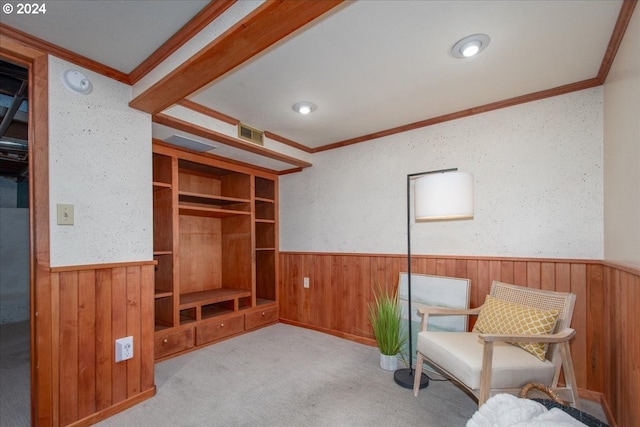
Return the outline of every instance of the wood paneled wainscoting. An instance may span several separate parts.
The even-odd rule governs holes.
[[[44,290],[40,290],[37,302],[36,330],[38,367],[36,371],[40,405],[50,406],[51,420],[42,424],[57,426],[89,425],[131,406],[155,394],[154,369],[154,261],[51,268],[48,298],[42,298]],[[115,339],[133,335],[135,357],[126,361],[115,363]]]
[[[637,404],[640,400],[640,333],[635,309],[640,306],[640,271],[590,260],[505,258],[493,257],[412,256],[412,272],[416,274],[428,274],[471,279],[471,307],[480,306],[489,292],[492,281],[496,280],[534,288],[571,292],[577,296],[572,325],[577,332],[571,348],[577,381],[583,397],[594,399],[603,398],[605,407],[621,426],[640,425],[640,410]],[[377,282],[386,286],[397,287],[399,273],[407,271],[406,256],[398,255],[310,253],[280,252],[280,317],[283,322],[318,330],[366,344],[375,345],[368,319],[367,304],[372,300],[372,291]],[[310,277],[310,288],[303,288],[303,277]]]

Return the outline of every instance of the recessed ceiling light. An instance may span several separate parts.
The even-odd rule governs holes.
[[[487,34],[475,34],[462,39],[455,44],[451,50],[452,55],[457,58],[467,58],[475,56],[486,48],[491,40]]]
[[[293,105],[293,110],[301,114],[308,114],[316,110],[317,106],[314,104],[310,102],[298,102]]]

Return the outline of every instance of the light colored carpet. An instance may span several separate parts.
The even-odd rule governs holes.
[[[400,387],[393,381],[393,373],[379,369],[377,349],[313,331],[282,324],[278,324],[157,364],[156,371],[157,396],[98,424],[104,427],[152,425],[161,426],[463,426],[476,409],[476,402],[449,382],[433,382],[414,399],[411,390]]]
[[[277,324],[154,365],[157,396],[97,424],[104,427],[163,426],[432,426],[464,426],[476,409],[476,402],[449,382],[433,382],[414,399],[411,390],[400,387],[393,382],[393,373],[382,371],[378,366],[378,349],[317,332],[282,324]],[[29,322],[0,326],[0,427],[30,427],[29,362]],[[602,420],[606,419],[599,404],[583,400],[583,409]]]
[[[0,325],[0,427],[9,426],[13,427],[30,426],[30,321]]]

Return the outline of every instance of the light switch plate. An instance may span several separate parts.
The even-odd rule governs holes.
[[[74,205],[68,204],[57,204],[57,225],[74,225]]]

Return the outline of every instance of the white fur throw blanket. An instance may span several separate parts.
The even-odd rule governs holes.
[[[527,399],[522,399],[512,395],[506,394],[497,394],[486,401],[484,405],[479,408],[468,422],[465,427],[509,427],[513,426],[522,427],[585,427],[585,425],[561,410],[562,409],[555,408],[548,410],[541,404],[533,400]]]

